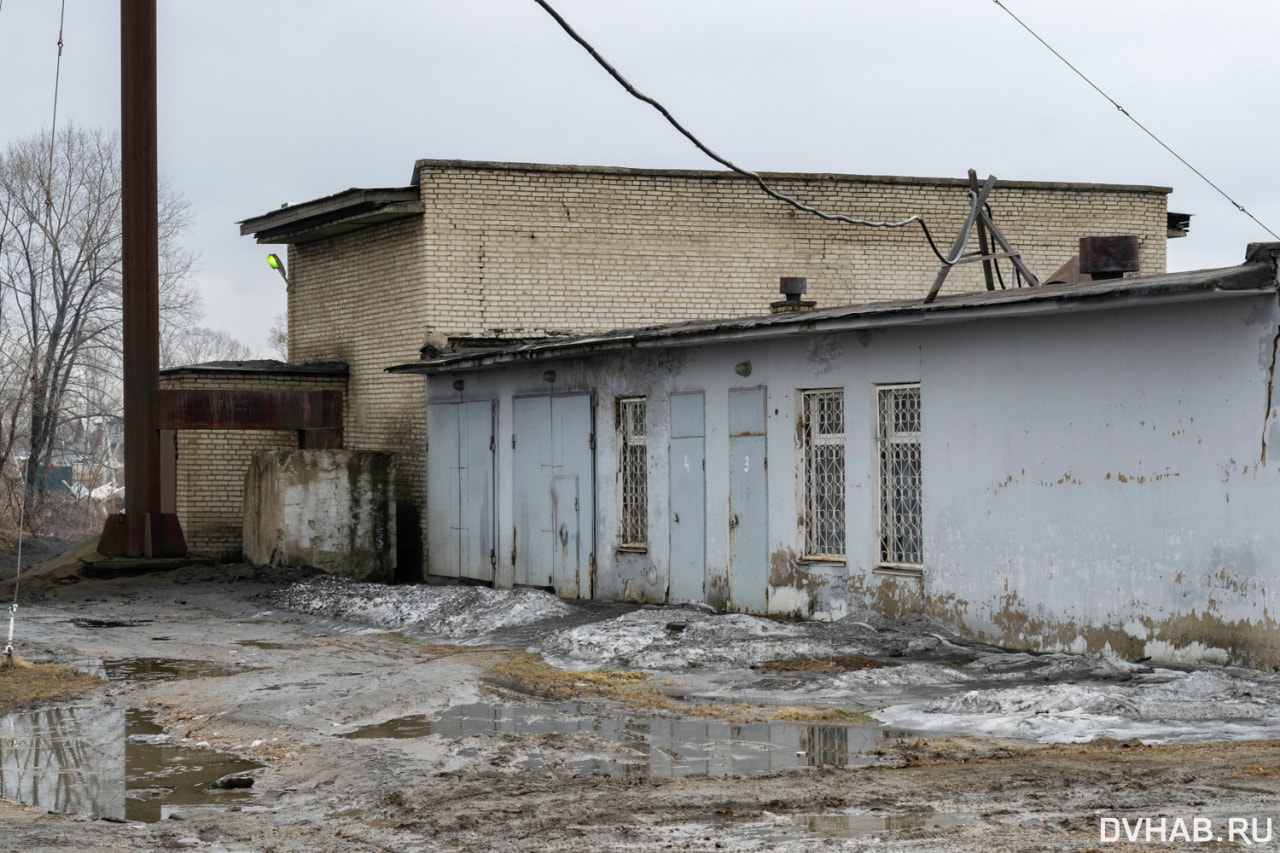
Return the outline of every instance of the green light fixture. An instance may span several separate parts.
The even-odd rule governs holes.
[[[273,269],[277,270],[286,284],[286,290],[290,289],[291,285],[287,277],[284,263],[276,253],[270,253],[267,259],[269,266]]]

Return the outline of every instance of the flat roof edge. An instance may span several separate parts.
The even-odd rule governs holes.
[[[616,175],[620,176],[749,180],[737,173],[726,170],[659,169],[627,167],[460,160],[421,159],[415,162],[411,184],[418,186],[423,169],[444,169],[486,171],[519,171],[553,173]],[[776,180],[831,181],[860,183],[970,187],[967,178],[924,177],[856,174],[760,171],[760,176]],[[1106,192],[1131,192],[1167,195],[1174,191],[1169,187],[1105,183],[998,180],[996,186],[1004,188]]]
[[[338,361],[322,362],[311,364],[294,364],[272,360],[251,360],[242,362],[217,361],[191,365],[181,365],[161,370],[160,376],[199,375],[229,375],[233,374],[259,376],[282,375],[342,378],[349,376],[349,366],[344,362]]]
[[[862,328],[938,324],[999,317],[1045,315],[1060,311],[1150,303],[1254,295],[1274,295],[1277,289],[1276,268],[1272,263],[1249,263],[1236,267],[1076,284],[1045,285],[1013,291],[977,292],[944,297],[930,304],[919,301],[876,303],[777,315],[766,315],[691,322],[638,329],[605,331],[561,341],[451,354],[386,368],[386,372],[397,374],[436,374],[497,367],[508,364],[586,356],[653,346],[690,346],[712,344],[736,339],[784,337],[791,334],[853,331]]]
[[[286,206],[271,212],[239,221],[241,236],[310,230],[340,219],[347,219],[391,205],[421,204],[419,189],[415,186],[388,188],[353,188],[321,198]]]

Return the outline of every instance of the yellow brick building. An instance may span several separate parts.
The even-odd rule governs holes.
[[[509,339],[768,312],[781,276],[807,277],[809,298],[824,306],[922,297],[941,267],[917,225],[894,229],[859,227],[819,219],[766,196],[755,183],[732,173],[457,161],[422,160],[415,164],[409,187],[349,191],[277,210],[242,222],[242,232],[263,243],[288,245],[289,362],[296,365],[345,362],[344,446],[395,453],[401,539],[426,505],[424,388],[420,379],[387,375],[385,368],[417,359],[423,346],[445,347],[458,339]],[[990,197],[991,215],[1031,269],[1043,279],[1075,254],[1081,236],[1137,235],[1142,273],[1164,272],[1169,224],[1165,187],[1000,181]],[[764,173],[769,184],[809,205],[856,218],[890,221],[921,215],[945,253],[970,211],[968,180],[857,175]],[[287,442],[287,437],[245,436],[239,443],[213,432],[179,437],[179,511],[192,551],[233,557],[241,509],[231,493],[252,451]],[[944,293],[985,288],[980,264],[955,268]],[[208,469],[217,469],[228,487],[206,491]],[[406,578],[421,571],[418,555],[399,569]]]

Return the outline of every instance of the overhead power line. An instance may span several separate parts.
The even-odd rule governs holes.
[[[923,218],[917,214],[897,222],[875,221],[828,213],[799,201],[774,189],[757,173],[739,166],[712,150],[676,120],[664,106],[653,98],[639,91],[610,64],[595,48],[573,29],[559,13],[545,0],[535,0],[560,26],[568,35],[582,46],[600,66],[606,70],[629,94],[655,108],[678,131],[710,158],[736,173],[754,180],[765,193],[798,209],[829,221],[837,221],[852,225],[885,228],[900,228],[915,223],[919,224],[935,256],[946,266],[953,266],[964,251],[964,244],[957,249],[954,257],[944,256],[937,246],[932,235]],[[970,191],[971,201],[976,205],[976,195]]]
[[[1236,208],[1247,216],[1275,239],[1280,240],[1280,236],[1257,218],[1241,204],[1237,202],[1220,187],[1173,149],[1132,115],[1122,106],[1054,48],[999,0],[992,1],[1078,76],[1148,136],[1199,177]]]
[[[60,16],[59,33],[57,44],[58,51],[55,78],[55,87],[53,101],[51,127],[51,140],[49,156],[49,183],[46,189],[46,213],[51,215],[53,204],[51,193],[52,189],[54,151],[56,146],[56,125],[58,96],[60,81],[60,67],[64,43],[63,36],[65,17],[65,0],[62,0]]]

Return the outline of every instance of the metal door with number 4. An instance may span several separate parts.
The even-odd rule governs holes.
[[[765,388],[730,390],[729,395],[730,495],[729,540],[730,562],[729,570],[730,608],[734,610],[762,613],[767,611],[767,552],[768,540]]]
[[[670,567],[668,601],[672,603],[704,600],[705,548],[704,398],[702,393],[671,394],[670,483]]]

